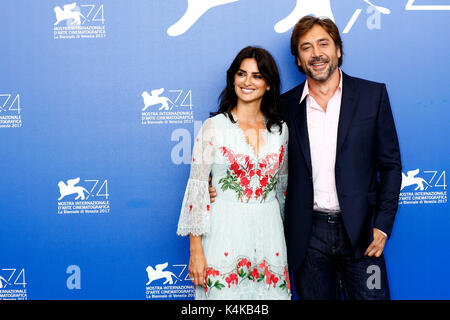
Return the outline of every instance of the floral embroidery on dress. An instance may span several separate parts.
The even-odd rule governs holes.
[[[206,294],[209,290],[214,289],[221,290],[226,287],[231,288],[232,285],[239,285],[244,281],[262,282],[264,281],[268,288],[272,286],[276,288],[290,292],[290,282],[287,267],[284,267],[284,274],[279,274],[272,272],[268,263],[264,260],[258,264],[252,264],[248,258],[239,258],[235,270],[225,274],[221,274],[217,269],[216,271],[213,267],[209,267],[206,273],[207,281],[207,286],[205,289]]]
[[[219,182],[223,191],[229,189],[235,191],[239,200],[248,202],[251,198],[260,200],[260,203],[264,201],[269,193],[275,189],[278,181],[276,174],[283,160],[284,154],[284,149],[282,144],[279,151],[280,152],[268,154],[256,163],[250,156],[242,154],[237,154],[227,147],[221,147],[220,149],[230,165],[226,177],[220,179]]]

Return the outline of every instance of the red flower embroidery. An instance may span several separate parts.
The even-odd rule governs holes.
[[[266,268],[266,263],[264,259],[262,263],[260,263],[259,267],[262,269]]]
[[[192,205],[189,205],[189,212],[191,212],[193,207]]]
[[[238,178],[245,175],[245,172],[242,170],[238,170],[235,172],[234,173]]]
[[[266,281],[266,284],[269,285],[270,285],[271,281],[271,275],[268,269],[268,267],[265,267],[264,273]]]
[[[247,202],[252,198],[265,200],[267,196],[276,186],[278,180],[274,176],[280,166],[284,156],[284,149],[282,145],[278,153],[272,153],[267,155],[261,159],[255,164],[254,160],[247,155],[243,154],[235,154],[232,150],[225,147],[220,148],[221,152],[227,160],[230,166],[227,172],[227,176],[219,180],[219,184],[222,184],[222,190],[234,190],[238,195],[238,199],[243,200],[242,196],[246,197]],[[260,179],[254,179],[255,175]]]
[[[212,275],[214,278],[214,276],[218,276],[219,275],[219,271],[214,269],[211,266],[207,271],[206,275],[207,277]]]
[[[241,259],[238,264],[237,266],[238,270],[240,267],[247,266],[245,267],[250,268],[251,264],[251,262],[244,258],[245,259]]]
[[[220,148],[224,156],[226,156],[230,164],[231,163],[235,163],[236,161],[234,154],[232,151],[225,147],[222,147]]]
[[[244,187],[247,187],[249,185],[250,181],[246,176],[244,176],[240,178],[240,185]]]
[[[285,289],[290,290],[290,285],[287,267],[284,267],[284,273],[283,275],[270,272],[269,266],[265,260],[251,268],[252,264],[248,258],[240,258],[236,265],[236,271],[221,275],[219,271],[214,269],[213,267],[209,267],[206,272],[206,276],[208,277],[208,287],[205,291],[205,293],[215,288],[220,290],[228,285],[228,289],[233,284],[237,285],[248,280],[257,281],[264,281],[268,288],[271,284],[275,288]],[[219,277],[211,281],[209,277]],[[228,251],[223,254],[228,255]],[[220,282],[225,282],[225,284]],[[241,279],[241,282],[238,280]]]
[[[284,274],[286,278],[286,282],[288,290],[290,290],[290,286],[289,273],[286,267],[284,269]]]
[[[251,273],[251,277],[253,278],[253,283],[255,280],[255,279],[259,277],[259,273],[257,269],[255,267]]]
[[[283,144],[280,149],[279,158],[278,165],[281,165],[283,159],[284,153],[284,151]]]
[[[233,163],[232,163],[230,167],[233,172],[236,173],[239,169],[239,165],[235,162]]]
[[[279,279],[277,277],[276,278],[274,274],[271,274],[270,278],[270,282],[274,284],[274,288],[276,287],[276,283],[277,283]]]
[[[206,207],[207,211],[210,211],[210,205],[207,205]]]
[[[225,278],[225,280],[228,284],[229,289],[230,287],[230,285],[234,283],[237,285],[238,283],[238,278],[236,274],[235,273],[231,273],[233,274],[230,274],[230,276]]]
[[[266,187],[267,186],[269,177],[266,175],[260,180],[260,184],[262,187]]]

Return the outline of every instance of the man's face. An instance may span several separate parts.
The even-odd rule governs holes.
[[[297,59],[297,64],[302,67],[306,75],[317,81],[323,82],[327,81],[336,70],[338,66],[338,60],[341,56],[341,52],[340,48],[337,48],[333,40],[326,30],[319,25],[315,25],[306,33],[300,37],[298,48],[299,57]]]

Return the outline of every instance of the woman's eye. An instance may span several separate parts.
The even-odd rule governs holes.
[[[245,74],[244,72],[243,72],[237,72],[237,75],[241,77],[246,75]]]

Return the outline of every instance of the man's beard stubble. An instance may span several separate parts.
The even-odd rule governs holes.
[[[313,59],[309,61],[305,69],[305,73],[313,79],[320,82],[324,82],[328,80],[337,68],[338,67],[337,58],[335,61],[331,59],[322,57],[318,57]],[[321,76],[317,75],[314,71],[310,66],[315,63],[321,63],[319,62],[328,63],[328,66],[325,75]]]

